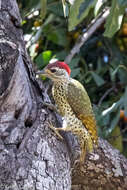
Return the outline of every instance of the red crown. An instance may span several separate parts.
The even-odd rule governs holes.
[[[64,62],[56,61],[55,63],[51,63],[46,67],[49,68],[49,69],[53,67],[58,67],[66,70],[70,76],[71,70],[68,65]]]

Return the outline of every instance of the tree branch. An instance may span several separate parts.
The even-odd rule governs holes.
[[[98,106],[100,106],[105,98],[111,93],[109,92],[112,92],[115,88],[115,86],[114,86],[110,88],[109,88],[100,99],[98,103]]]
[[[101,25],[106,19],[108,16],[110,12],[110,11],[111,10],[107,9],[100,15],[99,15],[97,19],[94,19],[88,27],[86,31],[79,37],[76,43],[72,49],[71,50],[69,54],[65,59],[65,62],[68,63],[69,63],[76,53],[78,53],[81,47],[88,39]]]

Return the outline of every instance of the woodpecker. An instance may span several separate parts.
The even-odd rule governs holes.
[[[85,89],[81,83],[74,79],[70,77],[71,70],[68,65],[64,62],[57,61],[53,63],[49,63],[43,70],[38,72],[39,75],[41,75],[45,76],[49,78],[53,81],[52,92],[52,94],[56,104],[58,113],[64,118],[63,123],[63,127],[61,128],[55,128],[56,131],[69,131],[71,132],[78,137],[78,139],[81,151],[80,158],[80,163],[83,164],[85,159],[86,153],[88,152],[92,152],[93,150],[94,145],[98,145],[98,139],[96,127],[96,123],[91,104],[89,97]]]

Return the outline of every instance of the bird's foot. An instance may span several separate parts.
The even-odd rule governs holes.
[[[80,164],[80,160],[78,159],[77,158],[74,162],[73,166],[76,167],[78,167]]]
[[[84,170],[84,163],[81,163],[80,160],[77,159],[74,161],[73,168],[79,168],[79,169],[82,173]]]
[[[55,133],[59,138],[59,139],[63,140],[63,137],[59,134],[58,130],[59,131],[58,129],[60,128],[55,128],[51,122],[49,122],[49,126]]]

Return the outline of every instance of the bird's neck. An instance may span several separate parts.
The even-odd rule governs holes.
[[[70,80],[68,79],[65,80],[58,80],[53,82],[53,90],[55,93],[59,91],[60,90],[61,90],[63,94],[66,90]]]
[[[65,84],[63,83],[68,84],[70,82],[71,78],[69,77],[65,77],[67,78],[62,78],[55,80],[53,80],[53,84],[55,85],[60,84]]]

